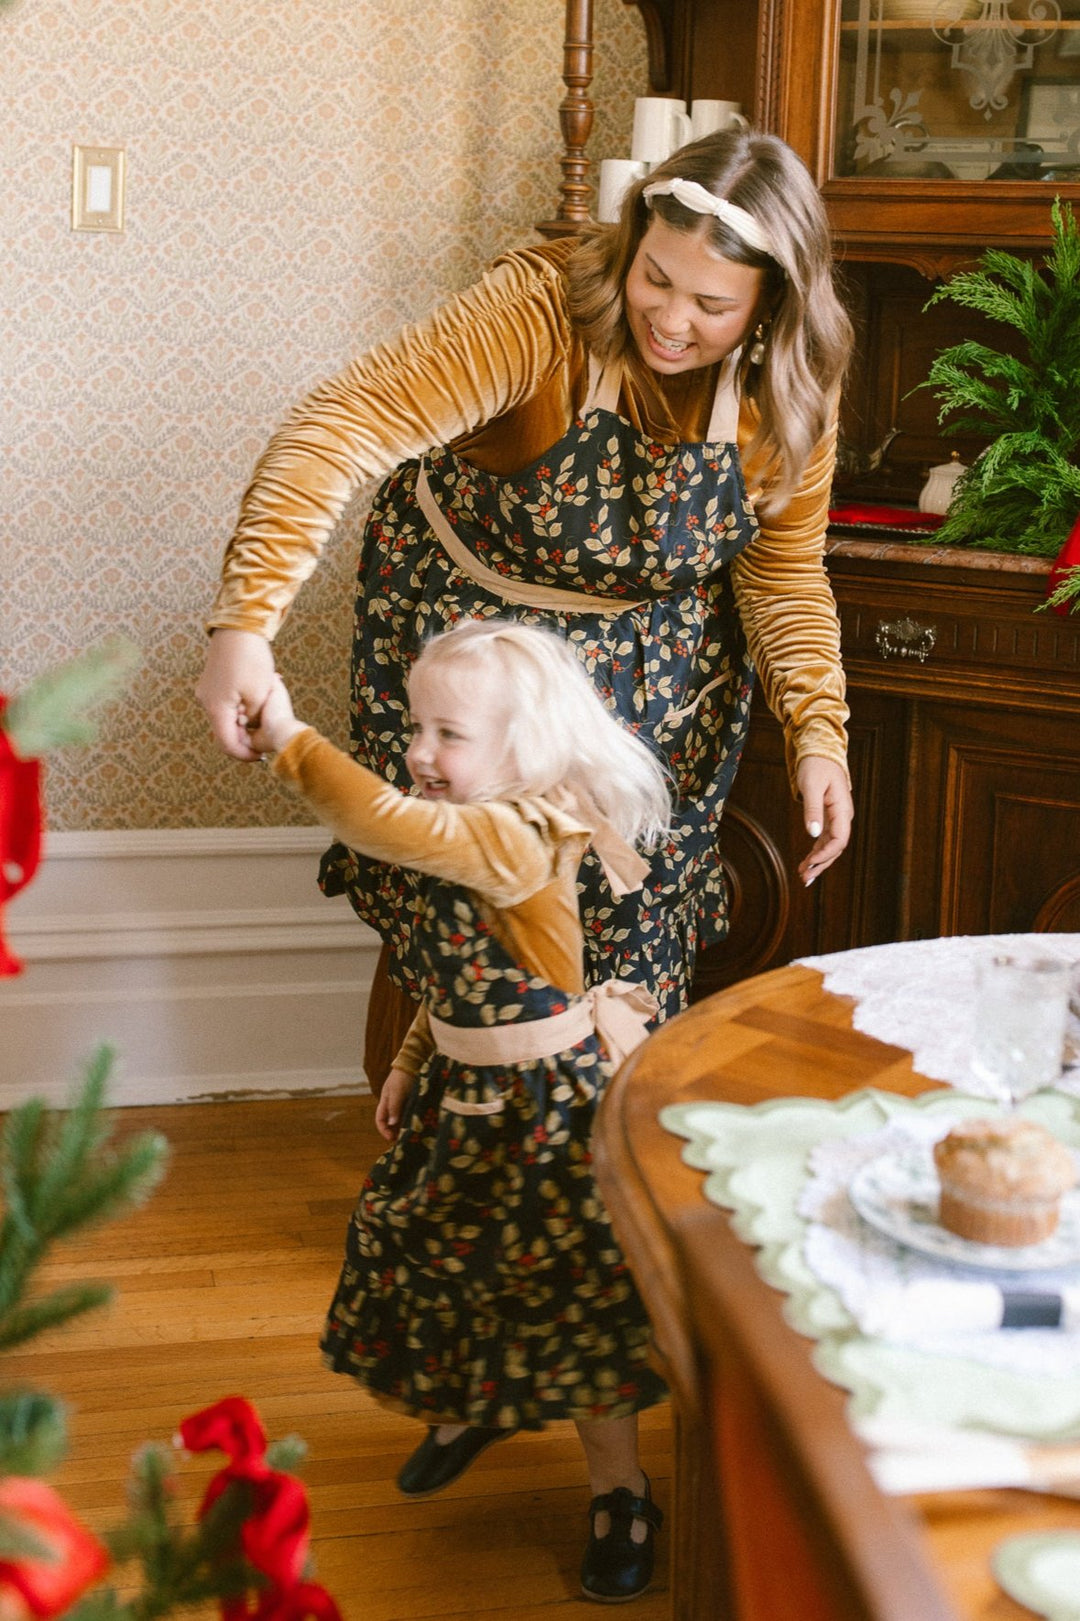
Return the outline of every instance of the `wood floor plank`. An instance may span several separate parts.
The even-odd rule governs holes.
[[[54,1251],[42,1272],[43,1285],[97,1277],[118,1286],[114,1305],[5,1357],[6,1377],[46,1388],[69,1404],[70,1453],[53,1480],[88,1523],[101,1530],[121,1517],[130,1456],[146,1439],[168,1444],[182,1418],[226,1394],[247,1394],[272,1437],[299,1432],[309,1448],[301,1473],[309,1489],[316,1574],[337,1599],[346,1621],[579,1621],[599,1614],[579,1593],[578,1572],[587,1532],[587,1477],[573,1425],[562,1423],[516,1437],[482,1456],[467,1476],[436,1498],[413,1503],[394,1488],[396,1472],[423,1432],[417,1422],[382,1408],[368,1393],[324,1367],[317,1349],[322,1319],[336,1281],[349,1213],[366,1168],[381,1150],[371,1098],[243,1101],[121,1111],[116,1118],[121,1137],[154,1128],[170,1139],[167,1178],[142,1210]],[[672,1438],[668,1409],[660,1406],[641,1416],[642,1454],[658,1503],[669,1510]],[[178,1457],[178,1502],[189,1515],[221,1456]],[[627,1612],[637,1621],[669,1621],[665,1532],[660,1539],[657,1584]],[[212,1621],[209,1609],[191,1621]]]

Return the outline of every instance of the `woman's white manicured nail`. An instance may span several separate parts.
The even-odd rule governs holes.
[[[821,822],[811,821],[808,825],[808,832],[810,836],[815,838],[821,835],[822,827]]]

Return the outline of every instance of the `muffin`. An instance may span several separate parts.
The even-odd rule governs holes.
[[[959,1124],[934,1146],[934,1159],[940,1182],[939,1218],[941,1225],[957,1235],[976,1242],[1013,1247],[1031,1245],[1046,1239],[1057,1229],[1061,1197],[1076,1183],[1076,1167],[1071,1152],[1048,1131],[1034,1122],[1014,1115],[1001,1118],[972,1119]]]

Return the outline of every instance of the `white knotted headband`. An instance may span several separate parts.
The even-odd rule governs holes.
[[[695,213],[715,216],[750,247],[759,252],[772,255],[773,251],[770,238],[765,230],[749,212],[723,198],[719,198],[695,181],[673,178],[652,183],[643,188],[643,198],[650,204],[654,196],[671,195],[684,207]]]

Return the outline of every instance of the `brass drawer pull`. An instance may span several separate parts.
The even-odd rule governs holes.
[[[890,657],[913,658],[925,663],[936,642],[936,628],[931,625],[920,624],[909,616],[895,621],[880,621],[875,632],[875,643],[882,658],[886,659]]]

